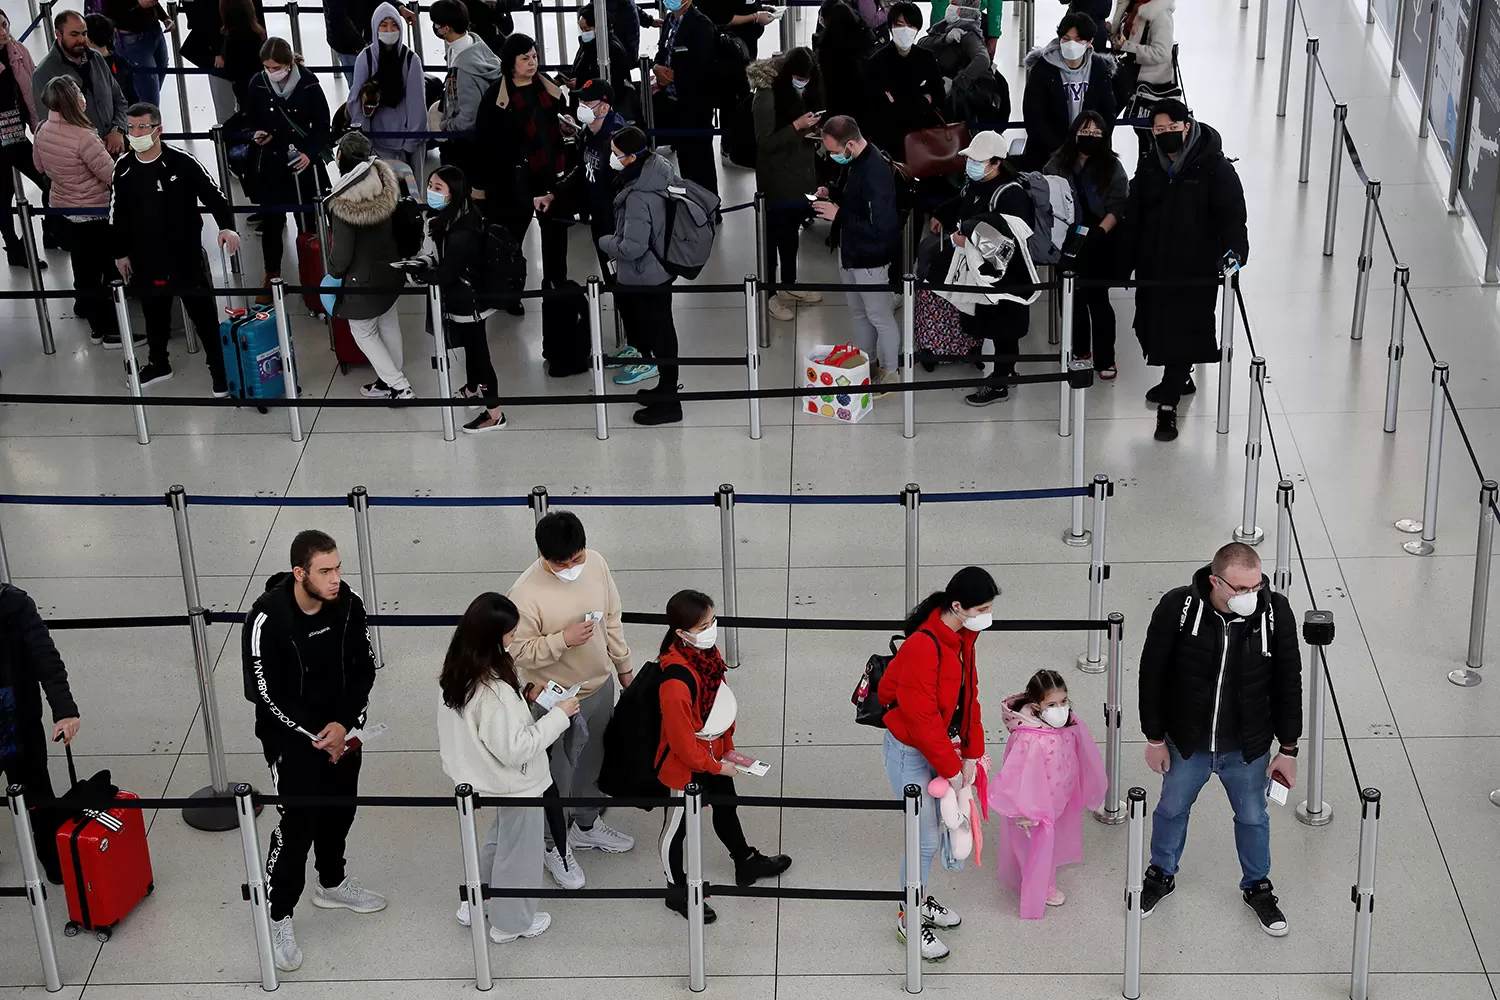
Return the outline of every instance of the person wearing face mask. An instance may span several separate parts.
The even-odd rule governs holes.
[[[1056,887],[1059,867],[1082,861],[1082,813],[1101,804],[1108,785],[1103,760],[1087,726],[1071,709],[1065,679],[1055,671],[1043,668],[1031,677],[1025,691],[1002,701],[1002,720],[1009,732],[1000,773],[988,782],[988,803],[1001,817],[997,872],[1000,882],[1019,894],[1022,919],[1042,919],[1047,906],[1062,906],[1066,895]]]
[[[725,681],[727,666],[716,646],[718,630],[712,598],[695,590],[682,590],[672,596],[665,607],[668,629],[661,643],[658,661],[663,677],[658,690],[662,728],[657,754],[660,780],[674,798],[680,798],[689,783],[697,783],[703,794],[717,799],[711,807],[713,830],[734,861],[736,885],[744,886],[779,877],[791,867],[792,859],[785,855],[766,856],[748,844],[734,804],[736,766],[724,757],[733,752],[738,699]],[[686,831],[682,806],[666,809],[659,845],[663,870],[668,882],[667,909],[688,917],[686,878],[683,862]],[[704,924],[716,922],[717,912],[704,903]]]
[[[327,0],[322,4],[326,39],[330,50],[343,70],[346,81],[351,87],[351,93],[359,93],[352,85],[352,72],[359,54],[365,47],[376,39],[377,23],[372,18],[377,3],[373,0]],[[400,6],[395,13],[409,24],[415,24],[415,13]],[[371,28],[367,32],[365,24],[370,24]]]
[[[1027,170],[1040,170],[1069,137],[1071,125],[1083,110],[1095,111],[1108,123],[1112,123],[1118,111],[1112,81],[1116,66],[1113,57],[1095,51],[1094,42],[1098,29],[1094,20],[1084,13],[1069,13],[1059,22],[1056,39],[1027,53],[1024,60],[1027,73],[1021,114],[1026,124],[1027,138],[1020,166]]]
[[[1121,106],[1121,117],[1149,119],[1158,101],[1169,98],[1182,99],[1183,90],[1177,74],[1174,17],[1176,0],[1117,0],[1110,20],[1113,48],[1118,53],[1119,69],[1116,79],[1116,94]],[[1151,130],[1147,128],[1136,128],[1140,158],[1144,159],[1152,150]]]
[[[1139,280],[1155,282],[1218,278],[1229,254],[1244,265],[1249,257],[1247,213],[1243,189],[1235,167],[1224,154],[1221,136],[1215,129],[1193,119],[1188,108],[1177,100],[1159,102],[1152,120],[1156,154],[1142,161],[1132,181],[1125,211],[1129,222],[1127,254]],[[1162,381],[1146,393],[1147,402],[1158,404],[1156,441],[1170,442],[1178,437],[1177,408],[1183,395],[1193,394],[1192,365],[1219,361],[1216,286],[1137,288],[1134,327],[1148,365],[1164,367]]]
[[[534,532],[539,558],[521,574],[507,594],[520,611],[512,652],[523,679],[541,686],[551,681],[567,690],[577,685],[589,738],[574,763],[566,754],[552,754],[552,774],[562,797],[599,797],[598,779],[603,753],[604,735],[614,709],[616,686],[628,686],[634,674],[622,627],[622,605],[610,568],[602,555],[588,547],[584,528],[576,514],[563,510],[550,513],[538,521]],[[557,843],[550,828],[545,833],[544,865],[560,888],[576,889],[584,886],[586,877],[573,855],[573,848],[615,854],[631,851],[635,839],[602,823],[597,807],[568,809],[571,820],[566,842]]]
[[[869,57],[877,47],[876,36],[850,5],[842,0],[824,0],[819,12],[818,23],[812,42],[825,93],[826,118],[841,115],[867,121],[870,95],[866,77],[866,68]]]
[[[950,7],[942,20],[935,16],[931,29],[917,44],[937,57],[946,97],[942,106],[945,120],[968,122],[972,132],[982,122],[1008,121],[1010,112],[1009,83],[993,67],[991,51],[986,47],[977,0],[962,0]]]
[[[601,79],[588,79],[573,91],[577,100],[576,119],[582,127],[582,159],[585,199],[593,245],[606,283],[613,283],[615,276],[608,267],[608,256],[599,248],[600,240],[614,233],[614,203],[617,174],[610,166],[611,144],[616,133],[627,126],[626,118],[614,107],[615,91],[612,84]],[[630,357],[640,357],[635,348],[628,348]]]
[[[396,6],[383,1],[375,9],[370,18],[372,41],[355,60],[352,81],[346,103],[351,126],[376,134],[370,140],[376,156],[382,159],[402,161],[410,165],[418,188],[425,184],[426,139],[401,139],[393,134],[426,131],[425,88],[421,61],[403,41],[403,22]]]
[[[1003,0],[979,0],[976,4],[982,12],[982,27],[987,51],[992,60],[994,56],[998,41],[1002,34],[1003,22]],[[932,19],[934,23],[946,19],[950,0],[935,0],[932,4]]]
[[[663,0],[666,17],[660,32],[653,73],[655,84],[651,97],[655,104],[655,123],[659,129],[707,130],[712,128],[714,104],[720,95],[714,93],[715,43],[716,30],[713,21],[691,0]],[[712,136],[673,136],[669,142],[676,149],[680,174],[714,192],[719,192]]]
[[[930,49],[917,44],[917,36],[923,24],[921,9],[909,0],[898,0],[889,7],[890,41],[876,49],[867,62],[864,73],[869,89],[867,114],[862,120],[869,123],[871,136],[880,148],[899,158],[903,154],[905,138],[909,133],[941,123],[945,93],[942,73],[937,57]]]
[[[469,604],[450,641],[440,677],[441,706],[438,712],[439,750],[444,772],[453,782],[470,784],[481,796],[539,797],[554,785],[548,766],[548,747],[560,739],[582,707],[578,698],[564,698],[538,719],[533,719],[512,654],[520,612],[510,599],[492,592],[479,595]],[[479,848],[481,877],[493,886],[541,888],[544,820],[541,808],[500,806]],[[551,924],[550,914],[538,911],[537,898],[497,898],[484,903],[492,940],[500,944],[541,935]],[[466,900],[458,907],[457,920],[467,927],[473,916]]]
[[[940,846],[939,809],[927,788],[934,777],[944,777],[955,790],[975,782],[978,761],[985,756],[985,739],[977,688],[976,639],[993,621],[992,608],[1001,591],[988,571],[972,566],[957,571],[943,590],[932,593],[911,611],[904,623],[905,640],[885,670],[876,693],[881,704],[886,706],[883,752],[886,775],[895,796],[903,799],[906,786],[915,783],[922,791],[920,838],[922,885],[930,885],[931,863]],[[962,920],[956,913],[926,894],[920,912],[922,957],[931,962],[947,957],[949,949],[932,928],[957,928]],[[904,942],[909,927],[904,909],[898,910],[897,935]],[[903,857],[900,885],[906,885],[906,865]]]
[[[445,59],[447,67],[443,96],[438,107],[429,108],[429,124],[432,131],[467,134],[453,136],[443,141],[440,148],[442,163],[460,168],[467,175],[473,175],[476,168],[476,147],[472,137],[483,96],[492,83],[501,78],[501,63],[495,52],[471,31],[468,9],[461,0],[435,0],[428,12],[436,36],[445,43]]]
[[[577,20],[579,31],[576,54],[563,82],[576,99],[578,90],[589,80],[597,79],[604,82],[598,58],[598,41],[594,4],[590,3],[579,8]],[[611,15],[608,36],[609,81],[620,101],[612,102],[628,119],[634,119],[637,109],[635,90],[629,75],[633,62],[615,29],[614,21]],[[588,125],[580,119],[579,124]]]
[[[1295,618],[1286,596],[1273,592],[1254,549],[1237,541],[1219,548],[1210,564],[1195,572],[1191,584],[1168,591],[1159,601],[1148,626],[1140,660],[1139,706],[1147,766],[1162,776],[1162,791],[1153,815],[1150,860],[1143,883],[1142,916],[1147,918],[1163,898],[1172,893],[1186,842],[1191,808],[1210,775],[1218,775],[1234,814],[1234,835],[1242,876],[1238,886],[1262,929],[1273,937],[1285,936],[1289,929],[1270,880],[1270,822],[1267,810],[1267,778],[1295,788],[1299,739],[1302,731],[1302,666]]]

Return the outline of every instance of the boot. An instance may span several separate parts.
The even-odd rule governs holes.
[[[272,280],[281,277],[280,272],[274,272],[266,271],[263,283],[266,289],[258,293],[254,301],[256,305],[268,305],[272,303],[273,299],[269,287]]]
[[[5,250],[8,264],[12,267],[27,268],[28,266],[23,245],[18,239],[16,242],[7,244]],[[38,258],[38,268],[44,272],[48,267],[47,260]]]
[[[792,860],[789,856],[783,855],[768,857],[755,849],[750,855],[735,861],[735,874],[736,884],[742,886],[752,885],[758,880],[778,877],[790,868]]]

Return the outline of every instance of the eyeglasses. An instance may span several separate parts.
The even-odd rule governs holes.
[[[148,134],[155,129],[160,128],[160,124],[146,123],[127,123],[127,130],[132,134],[143,135]]]
[[[1263,582],[1250,587],[1238,588],[1232,586],[1228,581],[1221,577],[1213,576],[1225,589],[1230,591],[1233,595],[1238,596],[1257,593],[1261,591],[1263,587]]]

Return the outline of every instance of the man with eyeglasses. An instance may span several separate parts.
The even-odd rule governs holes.
[[[1161,597],[1150,622],[1140,660],[1140,720],[1147,742],[1146,763],[1163,778],[1161,795],[1153,815],[1150,864],[1143,880],[1142,917],[1149,916],[1163,897],[1172,893],[1185,844],[1191,807],[1211,775],[1218,775],[1233,810],[1235,840],[1242,873],[1239,888],[1263,930],[1274,938],[1287,935],[1288,925],[1270,881],[1269,780],[1294,788],[1302,720],[1301,660],[1295,619],[1286,596],[1271,591],[1255,549],[1238,542],[1219,548],[1211,564],[1197,571],[1190,585],[1173,589]]]

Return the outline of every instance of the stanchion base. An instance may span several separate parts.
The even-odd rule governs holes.
[[[1488,797],[1490,802],[1500,808],[1500,789],[1496,790],[1491,792]]]
[[[1101,674],[1105,672],[1107,667],[1107,663],[1102,657],[1098,660],[1090,660],[1088,652],[1086,651],[1080,654],[1077,660],[1077,667],[1082,672],[1090,674]]]
[[[1111,826],[1124,824],[1128,817],[1128,810],[1125,802],[1116,802],[1113,813],[1102,806],[1092,812],[1093,818],[1101,824]]]
[[[1417,539],[1403,543],[1402,547],[1407,553],[1418,556],[1427,556],[1435,553],[1435,545],[1424,540]]]
[[[1326,803],[1321,803],[1321,810],[1317,813],[1311,813],[1308,809],[1308,805],[1305,801],[1295,806],[1295,817],[1302,824],[1314,827],[1320,827],[1330,824],[1332,817],[1332,807]]]
[[[1422,531],[1423,523],[1420,519],[1405,518],[1394,523],[1395,528],[1403,533],[1418,534]]]
[[[1482,681],[1482,675],[1479,671],[1466,667],[1449,672],[1447,676],[1450,682],[1461,687],[1471,687],[1478,686]]]
[[[1239,526],[1233,531],[1232,535],[1233,541],[1254,546],[1260,544],[1264,539],[1265,535],[1263,529],[1259,527],[1255,527],[1248,533],[1244,531],[1243,526]]]
[[[1081,535],[1073,535],[1070,528],[1064,531],[1062,537],[1063,541],[1068,545],[1074,547],[1084,547],[1091,545],[1091,530],[1085,529]]]
[[[184,822],[192,828],[208,832],[224,832],[238,828],[238,819],[233,796],[227,792],[219,793],[211,786],[196,790],[189,798],[206,800],[204,805],[184,808],[182,814]],[[255,811],[258,816],[264,807],[256,804]]]

